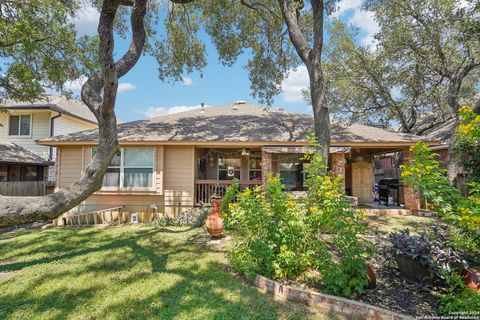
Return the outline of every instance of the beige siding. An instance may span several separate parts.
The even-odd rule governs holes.
[[[8,110],[8,113],[0,113],[0,142],[12,142],[47,159],[49,155],[49,147],[35,144],[35,140],[48,137],[50,136],[50,125],[51,111],[23,111],[21,112]],[[15,115],[28,114],[32,116],[31,136],[8,136],[9,114]]]
[[[60,150],[59,156],[58,158],[60,162],[58,171],[57,176],[58,181],[57,182],[60,188],[66,187],[78,180],[81,176],[82,170],[82,146],[76,146],[72,147],[62,147]]]
[[[54,135],[61,135],[96,128],[98,125],[93,124],[73,118],[69,116],[63,115],[54,120]]]
[[[164,185],[165,205],[193,205],[194,174],[194,146],[164,146]]]

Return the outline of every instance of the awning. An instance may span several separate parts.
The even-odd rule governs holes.
[[[308,147],[283,146],[264,146],[262,150],[263,151],[268,153],[283,154],[303,154],[307,151]],[[350,147],[330,147],[329,154],[335,153],[349,153],[351,149]]]

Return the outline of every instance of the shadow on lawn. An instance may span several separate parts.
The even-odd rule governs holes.
[[[238,280],[230,273],[221,255],[214,247],[190,239],[202,236],[202,231],[161,228],[131,228],[117,230],[93,229],[58,229],[44,234],[20,236],[19,241],[21,253],[10,258],[20,260],[2,264],[4,248],[0,249],[0,271],[11,271],[25,269],[22,275],[0,283],[0,319],[43,316],[47,318],[64,319],[74,317],[127,319],[132,318],[153,318],[170,319],[174,318],[223,319],[273,319],[289,317],[301,319],[311,315],[311,310],[305,306],[273,300]],[[331,313],[324,318],[333,319],[337,316]],[[57,253],[36,258],[37,254]],[[9,242],[9,249],[20,249]],[[38,245],[40,238],[44,244]]]

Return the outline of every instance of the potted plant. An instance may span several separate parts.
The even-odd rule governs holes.
[[[392,245],[389,250],[394,258],[401,273],[410,280],[417,281],[424,283],[429,283],[433,281],[436,275],[430,270],[431,262],[431,243],[425,232],[417,236],[411,235],[409,229],[405,229],[398,232],[389,233],[389,239]]]
[[[207,230],[212,237],[219,237],[222,233],[224,231],[223,220],[220,216],[220,203],[222,198],[218,196],[212,196],[212,209],[211,214],[207,216],[205,223]]]

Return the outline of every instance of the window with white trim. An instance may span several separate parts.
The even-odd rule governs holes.
[[[9,135],[12,136],[30,136],[31,134],[31,115],[10,115],[9,118]]]
[[[146,147],[130,147],[128,148],[123,148],[115,155],[110,164],[104,177],[102,186],[104,189],[115,188],[125,188],[129,189],[142,188],[153,188],[154,153],[154,149]],[[96,148],[92,148],[92,158],[95,154]]]

